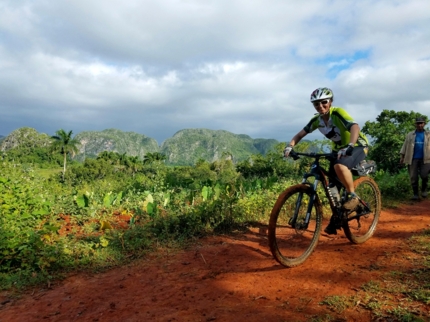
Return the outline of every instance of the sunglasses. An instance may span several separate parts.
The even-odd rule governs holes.
[[[329,100],[323,100],[321,101],[317,101],[312,103],[314,107],[318,107],[320,104],[325,105],[329,103]]]
[[[426,122],[417,122],[414,124],[424,124]]]

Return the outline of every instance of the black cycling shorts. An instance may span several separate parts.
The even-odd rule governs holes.
[[[336,164],[340,164],[344,165],[349,169],[350,169],[359,164],[359,162],[360,162],[366,158],[368,150],[368,147],[359,146],[354,148],[351,156],[344,156],[339,159],[332,162],[331,167],[332,167]]]

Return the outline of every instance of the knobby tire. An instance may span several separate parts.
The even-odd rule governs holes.
[[[363,216],[357,217],[357,213],[359,214],[363,212],[364,206],[359,205],[355,211],[348,215],[348,220],[343,221],[343,229],[348,240],[355,244],[360,244],[366,242],[374,233],[379,219],[381,208],[381,195],[377,183],[370,177],[365,176],[359,178],[354,181],[354,185],[355,191],[360,198],[367,203],[371,211],[371,212]]]
[[[306,214],[310,198],[314,193],[312,187],[305,184],[298,184],[287,189],[280,194],[271,212],[268,230],[268,237],[270,249],[275,259],[282,265],[288,267],[293,267],[301,264],[311,255],[317,244],[321,233],[322,217],[322,208],[321,201],[316,194],[311,211],[311,217],[308,228],[301,225]],[[296,202],[297,198],[301,193],[303,198],[299,208],[298,217],[294,228],[289,223],[296,207]]]

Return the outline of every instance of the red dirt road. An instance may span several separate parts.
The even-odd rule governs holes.
[[[425,200],[382,211],[375,236],[362,245],[352,245],[341,233],[334,237],[322,235],[315,251],[303,265],[290,269],[280,266],[272,257],[268,248],[266,234],[263,230],[254,229],[248,233],[231,236],[209,237],[198,241],[187,250],[168,254],[164,251],[129,266],[94,275],[76,275],[43,289],[38,288],[16,299],[8,297],[6,293],[0,294],[0,322],[25,321],[207,321],[310,321],[318,316],[322,317],[328,314],[337,321],[371,321],[370,312],[358,305],[339,314],[330,310],[327,306],[318,304],[327,296],[340,295],[348,296],[356,294],[362,284],[375,280],[388,272],[408,269],[410,259],[418,256],[407,247],[407,239],[414,234],[430,227],[430,200]]]

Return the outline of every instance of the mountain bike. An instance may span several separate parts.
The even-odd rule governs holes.
[[[314,159],[309,172],[304,174],[302,182],[286,189],[280,194],[271,212],[268,230],[268,236],[270,249],[275,259],[284,266],[293,267],[301,264],[310,256],[317,245],[321,233],[323,214],[322,196],[326,195],[331,212],[331,219],[335,225],[337,230],[342,228],[345,235],[349,241],[355,244],[365,243],[374,233],[379,219],[381,208],[381,196],[377,183],[367,175],[376,172],[376,164],[372,161],[363,161],[351,170],[354,176],[359,176],[354,182],[355,191],[359,198],[359,205],[353,211],[343,210],[342,205],[347,198],[347,190],[336,176],[320,164],[321,159],[333,160],[338,155],[331,153],[300,153],[293,150],[289,154],[295,161],[302,156]],[[318,189],[321,185],[323,189]]]

